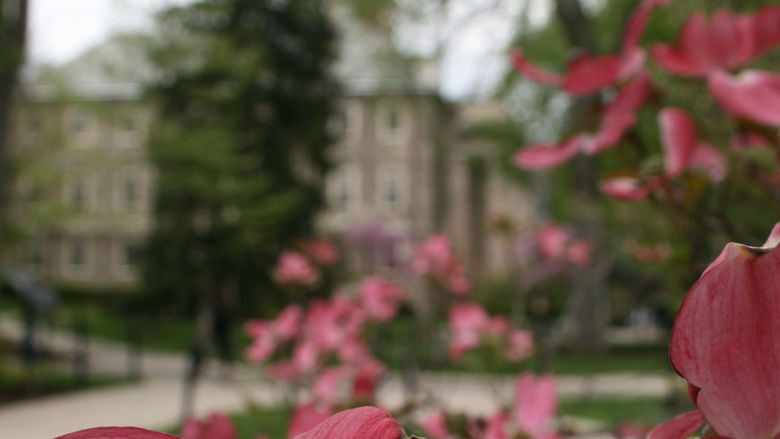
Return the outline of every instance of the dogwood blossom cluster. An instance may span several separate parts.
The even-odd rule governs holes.
[[[770,128],[780,127],[780,75],[769,71],[748,70],[734,76],[728,71],[742,67],[780,44],[780,6],[768,6],[751,14],[737,14],[727,9],[719,9],[709,18],[702,12],[695,12],[684,25],[678,45],[656,44],[650,50],[652,60],[671,75],[706,79],[709,92],[720,106],[735,117]],[[599,154],[618,145],[636,122],[636,114],[658,92],[645,68],[647,57],[645,51],[637,45],[654,9],[669,5],[669,0],[645,0],[634,13],[628,23],[621,54],[596,57],[582,56],[571,62],[565,76],[548,73],[531,64],[519,51],[514,54],[515,67],[522,75],[536,82],[560,87],[570,95],[581,96],[599,92],[608,87],[616,89],[614,97],[603,106],[599,128],[594,133],[578,133],[555,145],[539,144],[526,147],[518,151],[514,158],[516,165],[529,170],[547,169],[562,164],[580,152],[589,155]],[[724,180],[728,174],[728,163],[723,153],[710,142],[699,138],[694,120],[683,109],[668,107],[658,112],[659,129],[664,157],[663,170],[613,176],[602,182],[601,189],[606,195],[620,200],[631,201],[645,198],[656,190],[668,187],[671,181],[688,171],[700,173],[714,184]],[[752,137],[765,138],[765,131],[747,129]]]
[[[427,276],[443,288],[456,295],[465,296],[471,291],[471,285],[466,275],[464,268],[456,257],[452,244],[448,236],[444,234],[436,234],[425,239],[416,249],[412,263],[412,268],[416,274]]]
[[[460,359],[464,353],[479,346],[486,340],[491,339],[498,342],[503,355],[508,360],[512,362],[519,362],[533,355],[533,336],[529,331],[511,327],[509,320],[504,316],[490,317],[482,307],[475,303],[461,303],[451,306],[448,323],[451,334],[449,345],[449,356],[454,360]]]
[[[313,239],[302,240],[299,244],[300,251],[289,249],[281,252],[273,276],[274,282],[283,287],[307,287],[317,283],[321,276],[321,268],[334,265],[340,261],[340,254],[337,248],[329,241],[323,238],[311,238]]]
[[[551,375],[534,376],[528,372],[518,376],[515,383],[514,406],[508,409],[503,409],[487,418],[472,418],[462,415],[448,415],[442,411],[436,411],[428,415],[422,423],[422,427],[429,439],[508,439],[518,437],[524,437],[532,439],[554,439],[562,437],[554,429],[552,424],[558,405],[558,399],[555,380]]]

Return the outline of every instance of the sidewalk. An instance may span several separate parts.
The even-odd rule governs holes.
[[[143,353],[144,378],[138,383],[43,398],[0,407],[0,430],[3,438],[49,439],[68,432],[97,425],[131,425],[155,429],[177,424],[181,413],[183,382],[182,374],[186,366],[186,357],[175,354]],[[514,386],[514,376],[425,372],[419,378],[421,390],[417,394],[450,409],[475,414],[489,414],[504,404],[510,403]],[[241,410],[250,402],[261,405],[279,405],[286,401],[284,387],[261,379],[259,368],[243,365],[236,369],[235,377],[228,382],[210,374],[201,381],[196,394],[194,412],[201,417],[215,410],[228,412]],[[616,373],[591,376],[557,376],[559,395],[564,398],[613,397],[619,398],[663,397],[669,394],[679,382],[667,376],[627,373]],[[90,344],[90,369],[96,373],[125,373],[127,360],[124,346],[94,341]],[[378,402],[389,409],[400,406],[406,398],[404,383],[399,373],[391,373],[379,389]],[[52,334],[42,340],[48,347],[71,349],[74,341],[65,334]],[[0,335],[10,336],[20,329],[14,322],[0,316]]]

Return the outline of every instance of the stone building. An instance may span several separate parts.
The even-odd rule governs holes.
[[[142,55],[119,37],[101,45],[58,70],[54,81],[26,84],[17,111],[12,138],[19,169],[14,190],[15,198],[12,214],[29,237],[12,252],[11,259],[55,283],[74,283],[86,286],[128,286],[137,282],[137,249],[149,230],[154,189],[154,173],[144,155],[152,111],[140,98],[141,84],[152,78],[151,69],[143,67]],[[346,87],[332,125],[340,132],[338,143],[332,147],[335,166],[326,183],[327,208],[316,221],[321,232],[340,236],[358,225],[375,220],[410,240],[399,252],[409,252],[409,242],[441,230],[450,234],[472,273],[500,273],[508,268],[509,249],[506,237],[494,236],[487,232],[488,217],[497,213],[513,215],[520,223],[527,221],[529,203],[525,192],[495,172],[477,175],[470,166],[475,157],[487,162],[495,160],[494,147],[467,135],[470,125],[483,120],[505,117],[496,104],[455,104],[444,101],[436,91],[430,68],[415,71],[411,82],[405,66],[375,58],[383,43],[355,24],[344,31],[345,41],[363,41],[362,45],[345,45],[335,71]]]

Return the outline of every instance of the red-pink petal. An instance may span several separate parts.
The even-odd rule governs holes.
[[[309,403],[298,406],[293,413],[290,423],[288,427],[287,438],[295,438],[302,434],[311,430],[330,417],[332,413],[330,406],[319,406],[313,403]],[[315,436],[307,436],[312,438]]]
[[[708,176],[710,180],[717,183],[725,179],[727,172],[727,164],[725,158],[716,148],[709,144],[705,143],[699,143],[696,148],[690,162],[691,169],[699,170],[703,172]]]
[[[755,51],[757,55],[773,48],[780,43],[780,6],[766,6],[757,12],[753,17],[752,29],[754,37]]]
[[[506,412],[501,412],[487,419],[485,430],[483,434],[483,439],[510,439],[506,431],[506,425],[509,420],[509,414]]]
[[[524,76],[535,82],[548,85],[559,86],[563,85],[564,78],[560,75],[544,71],[545,70],[540,69],[528,60],[521,51],[517,50],[513,52],[511,56],[513,64],[516,70]]]
[[[233,424],[232,420],[223,414],[219,413],[212,413],[206,421],[201,422],[194,418],[189,419],[182,430],[182,439],[237,439],[237,433]]]
[[[663,69],[677,75],[690,77],[703,75],[707,73],[708,68],[696,59],[692,57],[688,53],[683,51],[678,48],[663,44],[659,44],[651,47],[651,56]]]
[[[697,134],[695,125],[693,121],[687,113],[680,109],[674,108],[666,108],[659,113],[659,121],[661,129],[662,143],[664,151],[664,156],[665,172],[668,177],[675,178],[688,168],[697,145]]]
[[[515,390],[515,422],[521,430],[533,436],[541,435],[556,413],[558,405],[558,400],[555,379],[550,375],[543,375],[537,378],[529,373],[523,373],[517,378]]]
[[[647,439],[684,439],[691,435],[701,428],[704,422],[704,417],[701,412],[696,411],[681,415],[668,422],[656,427],[647,434]]]
[[[626,32],[624,36],[622,50],[624,53],[629,51],[638,45],[640,39],[650,19],[653,9],[660,6],[667,6],[670,0],[644,0],[636,9],[632,14],[626,27]]]
[[[443,411],[437,410],[424,418],[421,424],[424,433],[432,439],[455,439],[448,430],[446,424],[446,416]]]
[[[598,131],[584,143],[582,148],[585,153],[589,155],[593,155],[598,154],[618,144],[628,129],[635,125],[636,121],[636,116],[632,113],[626,112],[604,117]]]
[[[643,71],[647,56],[646,52],[642,49],[638,47],[634,47],[628,51],[623,53],[620,60],[620,67],[618,75],[618,79],[622,80],[633,76]]]
[[[572,243],[567,250],[567,259],[572,263],[579,267],[585,267],[591,264],[591,255],[593,248],[593,243],[588,240],[579,240]]]
[[[723,107],[734,114],[752,120],[756,122],[773,126],[780,126],[780,75],[771,72],[754,70],[744,72],[737,76],[732,76],[722,71],[717,71],[710,74],[708,78],[709,91]]]
[[[609,117],[628,112],[633,113],[640,109],[648,100],[652,96],[653,90],[652,82],[646,72],[642,71],[635,79],[623,86],[613,101],[605,108],[605,117]]]
[[[587,137],[583,135],[577,135],[558,145],[537,144],[526,147],[516,152],[513,158],[514,164],[526,170],[542,170],[551,168],[559,165],[567,161],[577,154],[581,146]]]
[[[297,439],[398,439],[404,436],[404,431],[388,412],[375,407],[366,406],[343,411],[331,416],[312,429],[295,437]]]
[[[133,427],[100,427],[83,430],[61,436],[54,439],[178,439],[177,437],[169,434],[156,432]]]
[[[698,390],[695,396],[697,406],[714,430],[721,436],[733,438],[777,438],[780,434],[780,398],[776,397],[780,385],[780,261],[780,251],[775,247],[780,241],[780,222],[774,229],[765,247],[750,247],[730,242],[718,258],[712,263],[688,293],[680,308],[671,337],[670,359],[676,371]]]
[[[582,56],[569,63],[566,76],[564,80],[563,87],[569,94],[576,96],[586,95],[598,91],[606,86],[615,84],[620,76],[622,65],[621,59],[612,55],[598,57]]]
[[[535,242],[542,257],[547,260],[558,260],[564,258],[565,249],[570,237],[570,233],[559,225],[549,222],[541,226],[535,233]]]
[[[657,178],[651,179],[643,183],[633,177],[615,177],[603,181],[600,186],[602,191],[607,195],[613,198],[624,201],[637,201],[645,198],[655,189],[660,186],[661,180]]]

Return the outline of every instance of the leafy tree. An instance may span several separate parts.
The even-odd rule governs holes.
[[[325,0],[201,0],[190,5],[168,9],[159,15],[162,37],[149,52],[161,72],[160,81],[148,92],[158,112],[150,137],[151,160],[158,170],[153,232],[146,247],[145,280],[151,296],[177,311],[192,315],[199,308],[237,294],[241,308],[256,315],[256,304],[273,307],[283,301],[271,288],[270,275],[279,249],[311,231],[314,216],[323,203],[322,182],[329,165],[327,150],[332,140],[327,128],[336,88],[328,73],[334,49],[334,32],[328,20]]]
[[[17,83],[17,76],[24,59],[25,38],[27,25],[28,2],[24,0],[3,0],[0,4],[0,256],[2,256],[2,244],[6,241],[5,235],[9,233],[4,218],[8,203],[9,187],[9,180],[8,176],[10,172],[8,148],[10,119],[14,93]]]

